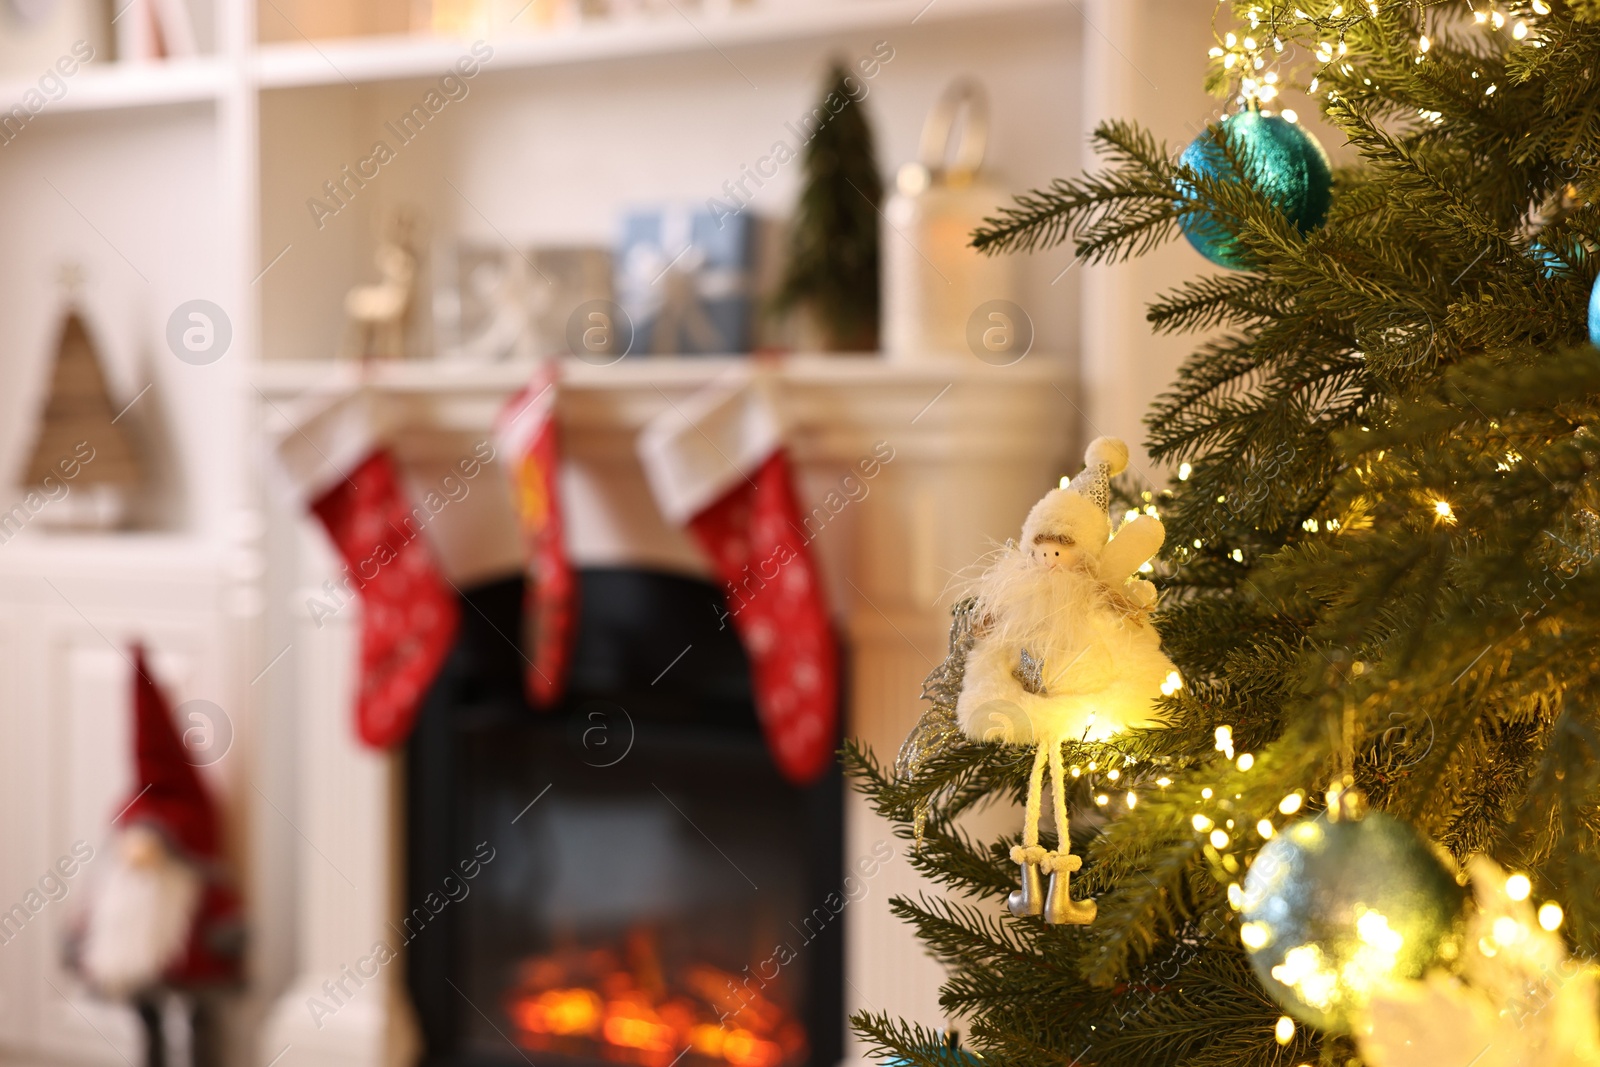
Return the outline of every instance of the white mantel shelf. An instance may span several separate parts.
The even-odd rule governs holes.
[[[993,366],[968,356],[931,357],[921,361],[898,361],[875,355],[801,354],[776,357],[710,356],[629,357],[603,366],[574,358],[562,359],[563,386],[582,390],[611,391],[645,388],[692,388],[705,385],[738,366],[749,366],[771,371],[779,380],[802,385],[889,387],[923,384],[973,383],[1026,380],[1042,383],[1069,375],[1064,357],[1034,352],[1011,366]],[[524,361],[481,364],[417,360],[368,363],[307,360],[299,361],[265,361],[252,367],[252,380],[265,396],[276,399],[318,394],[336,395],[365,385],[376,391],[395,394],[508,394],[528,382],[535,365]]]
[[[862,434],[890,434],[922,455],[964,454],[973,459],[1010,454],[1051,419],[1039,409],[1076,413],[1071,367],[1063,357],[1035,353],[1010,366],[990,366],[970,356],[948,356],[913,362],[892,361],[879,356],[802,354],[770,358],[725,356],[628,358],[603,366],[569,358],[562,361],[560,420],[567,433],[610,437],[614,447],[632,448],[620,435],[633,433],[663,410],[743,366],[771,375],[784,420],[804,451],[829,455],[860,452]],[[476,435],[486,432],[504,401],[528,381],[534,368],[528,363],[478,365],[420,361],[360,364],[320,361],[260,363],[252,372],[254,386],[279,416],[296,420],[335,398],[363,388],[385,399],[401,426]],[[1075,421],[1070,416],[1055,418],[1059,425]]]

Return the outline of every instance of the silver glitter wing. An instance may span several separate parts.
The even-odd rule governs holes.
[[[938,755],[962,743],[964,739],[956,713],[956,706],[963,683],[967,656],[975,640],[974,627],[976,611],[976,598],[966,598],[953,607],[947,657],[925,678],[920,698],[931,702],[900,747],[895,762],[895,776],[902,782],[913,782],[925,764]],[[915,843],[920,847],[930,802],[925,799],[917,803],[914,816]]]

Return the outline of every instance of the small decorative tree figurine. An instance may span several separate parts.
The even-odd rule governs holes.
[[[856,93],[861,87],[843,65],[834,62],[828,80],[828,86],[813,114],[826,116],[804,148],[805,181],[792,230],[784,281],[774,301],[774,311],[783,312],[804,308],[832,351],[868,351],[877,349],[879,308],[879,210],[883,189],[876,165],[871,129]]]

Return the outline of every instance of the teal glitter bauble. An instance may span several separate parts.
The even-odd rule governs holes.
[[[1600,277],[1597,277],[1595,285],[1591,293],[1588,309],[1588,330],[1591,344],[1600,348]]]
[[[1358,820],[1331,821],[1325,815],[1291,824],[1259,850],[1244,881],[1241,933],[1257,976],[1276,1001],[1299,1020],[1332,1032],[1345,1032],[1379,986],[1390,978],[1415,979],[1440,958],[1443,945],[1453,945],[1453,928],[1464,903],[1464,893],[1446,867],[1412,826],[1379,812]]]
[[[1243,162],[1251,184],[1277,207],[1302,234],[1323,224],[1331,201],[1332,174],[1327,155],[1315,136],[1280,116],[1246,110],[1204,130],[1184,151],[1179,162],[1203,176],[1214,177],[1233,173],[1220,140],[1224,138]],[[1199,252],[1214,263],[1234,269],[1250,269],[1254,264],[1236,236],[1204,209],[1185,211],[1178,217],[1183,234]],[[1194,190],[1182,181],[1179,188],[1188,195]]]

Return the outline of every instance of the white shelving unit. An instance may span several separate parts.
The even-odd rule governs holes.
[[[268,401],[345,386],[352,371],[335,363],[345,290],[372,277],[371,248],[397,206],[420,209],[436,250],[458,238],[523,245],[609,244],[618,210],[638,203],[699,203],[720,196],[812,106],[827,56],[863,57],[881,40],[893,50],[866,95],[885,178],[914,156],[923,115],[950,78],[969,73],[989,87],[994,115],[990,155],[999,181],[1019,189],[1077,170],[1095,117],[1175,106],[1156,81],[1198,86],[1211,7],[1180,0],[751,0],[714,15],[685,0],[651,21],[588,24],[546,35],[496,35],[481,74],[373,179],[348,187],[334,215],[318,220],[307,205],[353,164],[469,49],[471,42],[408,37],[258,44],[256,0],[213,0],[214,41],[207,56],[173,63],[87,65],[0,150],[0,353],[0,469],[14,479],[31,437],[62,305],[55,272],[66,261],[86,269],[81,304],[102,348],[112,391],[161,474],[152,533],[0,544],[0,726],[0,736],[22,739],[0,758],[9,811],[50,805],[120,759],[115,658],[105,642],[170,633],[189,663],[173,675],[179,698],[209,698],[232,715],[238,740],[214,777],[229,809],[252,929],[251,988],[230,1022],[231,1063],[307,1067],[324,1061],[302,1049],[261,1048],[265,1017],[303,967],[295,893],[306,843],[339,839],[338,829],[306,822],[291,799],[316,737],[297,726],[303,678],[332,652],[285,651],[306,628],[290,607],[319,550],[266,476],[260,418]],[[67,909],[52,910],[24,947],[0,952],[0,1064],[119,1064],[135,1056],[130,1029],[82,996],[52,963]],[[1075,361],[1082,338],[1091,363],[1085,406],[1094,429],[1134,436],[1143,401],[1096,407],[1099,392],[1153,391],[1165,375],[1139,371],[1132,328],[1078,324],[1085,274],[1059,249],[1024,261],[1021,302],[1035,317],[1037,350]],[[515,385],[521,369],[408,365],[384,370],[396,395],[470,394],[484,404]],[[233,341],[224,357],[200,367],[176,359],[165,343],[168,316],[188,299],[212,300],[230,319]],[[53,828],[0,828],[0,887],[30,885],[61,850]],[[1091,289],[1097,322],[1138,322],[1144,286]],[[786,215],[798,186],[797,164],[751,189],[751,211]],[[941,1023],[929,986],[913,983],[870,1006]],[[820,380],[858,373],[863,389],[883,388],[880,368],[797,361],[792,373]],[[61,719],[95,743],[66,748],[30,723]],[[0,83],[0,105],[10,107],[34,81]],[[1186,42],[1177,61],[1160,50],[1169,35]],[[693,381],[701,367],[654,368]],[[46,577],[73,599],[53,604]],[[907,933],[894,951],[917,955]]]

